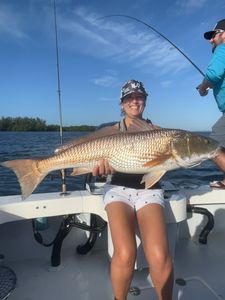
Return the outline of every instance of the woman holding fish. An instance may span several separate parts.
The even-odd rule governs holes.
[[[0,166],[6,167],[15,172],[21,187],[23,200],[30,196],[43,180],[51,171],[69,168],[73,168],[73,175],[79,175],[93,172],[94,175],[99,174],[109,173],[113,170],[117,171],[112,178],[111,185],[106,185],[104,200],[110,226],[114,248],[111,269],[112,284],[115,299],[120,300],[126,299],[132,277],[136,255],[135,224],[138,223],[145,254],[150,267],[150,271],[156,292],[159,300],[172,300],[173,270],[171,258],[169,254],[163,208],[164,202],[162,190],[156,184],[167,171],[182,168],[189,168],[197,165],[206,160],[215,158],[218,152],[218,142],[206,137],[197,135],[187,131],[178,129],[162,129],[158,128],[142,118],[146,102],[147,94],[141,82],[132,80],[127,82],[122,89],[121,106],[125,116],[123,121],[113,126],[101,129],[84,137],[71,141],[56,150],[54,154],[47,157],[18,159],[0,162]]]
[[[93,175],[113,173],[111,183],[105,185],[104,201],[105,207],[108,217],[114,249],[111,265],[111,276],[114,299],[119,300],[125,300],[129,291],[136,258],[136,253],[137,249],[135,235],[135,224],[138,223],[139,229],[146,258],[148,262],[151,276],[159,300],[172,300],[173,280],[173,271],[172,260],[169,252],[164,215],[164,204],[163,191],[160,189],[159,184],[155,184],[151,189],[144,189],[144,185],[140,183],[143,174],[134,174],[114,173],[107,160],[102,160],[93,170]],[[134,80],[130,80],[123,86],[121,94],[121,108],[125,118],[119,123],[112,126],[121,131],[128,131],[133,127],[134,119],[142,119],[142,115],[145,109],[146,101],[148,95],[142,83]],[[150,129],[158,129],[147,120],[145,125]]]

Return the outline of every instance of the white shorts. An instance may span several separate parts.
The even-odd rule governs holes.
[[[143,207],[149,204],[158,204],[164,207],[164,194],[162,189],[137,189],[129,188],[121,186],[106,184],[104,187],[104,195],[103,199],[105,208],[108,204],[115,202],[121,202],[126,204],[130,206],[135,210],[137,211]]]

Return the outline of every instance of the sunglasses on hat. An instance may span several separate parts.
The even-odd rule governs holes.
[[[225,31],[221,29],[218,29],[217,31],[216,29],[212,35],[211,39],[215,38],[215,37],[218,33],[222,33]]]

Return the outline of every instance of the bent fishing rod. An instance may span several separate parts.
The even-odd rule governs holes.
[[[157,34],[163,38],[169,43],[185,57],[195,68],[195,69],[199,71],[199,72],[202,76],[206,76],[205,75],[201,70],[186,54],[178,47],[164,35],[157,30],[153,27],[147,23],[135,17],[129,16],[130,15],[116,14],[112,14],[114,15],[109,15],[98,18],[97,20],[99,20],[112,17],[122,17],[130,19],[140,23],[144,25]]]

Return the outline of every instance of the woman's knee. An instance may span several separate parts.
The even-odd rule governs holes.
[[[166,251],[160,250],[153,252],[152,255],[148,258],[148,262],[151,269],[157,269],[159,270],[168,269],[166,268],[171,269],[172,267],[172,259],[170,253]]]
[[[119,263],[125,267],[125,266],[129,266],[134,265],[136,258],[136,247],[127,247],[121,246],[123,247],[117,247],[115,250],[114,248],[113,259],[118,261]]]

